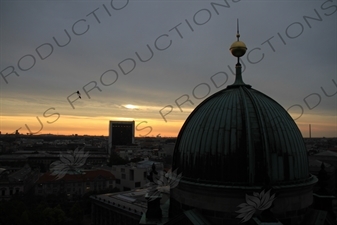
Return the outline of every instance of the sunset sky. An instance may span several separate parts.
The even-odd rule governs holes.
[[[177,136],[182,124],[195,107],[209,96],[233,83],[234,79],[232,72],[237,60],[229,53],[229,47],[236,39],[236,21],[239,17],[241,38],[249,48],[242,60],[244,67],[243,78],[245,82],[279,102],[294,118],[304,137],[308,137],[308,125],[312,125],[312,137],[337,137],[337,0],[319,1],[176,1],[169,0],[147,1],[138,0],[102,1],[0,1],[0,129],[2,133],[12,133],[19,129],[19,133],[47,134],[108,135],[109,120],[134,120],[136,125],[136,136]],[[81,100],[76,92],[80,92]]]

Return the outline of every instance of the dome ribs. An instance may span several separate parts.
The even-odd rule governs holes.
[[[173,163],[173,169],[179,168],[179,171],[183,173],[183,179],[199,183],[215,184],[222,185],[229,184],[246,185],[250,186],[255,185],[283,185],[303,182],[308,179],[309,175],[306,151],[302,136],[297,126],[285,109],[271,98],[264,94],[245,85],[240,85],[229,87],[212,95],[196,107],[187,119],[178,136],[174,152]]]

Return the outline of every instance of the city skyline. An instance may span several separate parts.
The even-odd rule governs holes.
[[[236,60],[229,52],[229,44],[236,40],[236,19],[240,19],[241,40],[245,42],[248,48],[246,56],[242,59],[244,81],[281,104],[295,120],[304,137],[309,137],[309,123],[312,127],[312,137],[337,137],[337,43],[337,6],[336,1],[312,2],[291,2],[285,1],[269,2],[219,1],[209,2],[167,1],[155,2],[126,0],[95,2],[80,1],[72,2],[15,2],[1,1],[1,29],[0,90],[1,107],[0,131],[4,134],[13,132],[40,134],[82,134],[108,136],[109,120],[135,121],[135,136],[177,136],[182,125],[194,108],[208,97],[234,82],[233,72]]]

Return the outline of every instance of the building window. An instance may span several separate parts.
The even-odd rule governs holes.
[[[124,174],[122,174],[122,179],[126,179],[126,175]]]
[[[121,168],[121,172],[125,172],[125,168]]]
[[[141,186],[141,182],[135,182],[135,188],[136,188]]]
[[[116,184],[120,184],[120,182],[121,184],[120,179],[116,179]]]
[[[134,170],[129,170],[129,178],[132,182],[134,179]]]
[[[6,196],[5,195],[6,190],[2,190],[2,196]]]
[[[131,189],[127,187],[123,187],[123,191],[127,191],[131,190]]]
[[[144,175],[144,179],[147,179],[147,172],[145,170]]]

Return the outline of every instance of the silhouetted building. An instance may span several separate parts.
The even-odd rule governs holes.
[[[111,191],[115,186],[115,176],[110,172],[103,170],[98,169],[96,170],[83,171],[78,174],[65,174],[64,176],[58,177],[49,172],[42,175],[37,182],[35,189],[35,194],[45,196],[53,194],[56,195],[56,194],[65,193],[70,199],[83,196],[85,193],[95,191],[97,192],[102,191]]]
[[[51,163],[60,160],[60,155],[62,155],[62,153],[53,154],[47,153],[31,153],[29,154],[22,154],[0,155],[0,163],[3,164],[12,165],[23,164],[28,163],[31,167],[35,168],[39,168],[41,172],[44,172],[49,171]],[[90,154],[86,159],[84,167],[100,166],[107,163],[108,156],[105,152],[104,154]],[[63,155],[67,155],[70,153],[63,153]]]
[[[111,170],[114,175],[115,175],[116,179],[116,188],[117,188],[121,191],[125,191],[132,190],[132,189],[144,187],[149,181],[147,178],[149,172],[153,164],[155,164],[158,172],[163,171],[163,163],[159,162],[156,162],[148,160],[144,160],[137,163],[131,163],[124,165],[112,165]]]
[[[37,170],[31,169],[31,168],[27,163],[25,166],[20,169],[13,172],[10,169],[0,168],[0,200],[7,200],[11,199],[14,195],[19,195],[24,194],[31,190],[31,189],[39,178],[39,171]]]
[[[336,188],[336,168],[333,166],[327,163],[323,163],[322,161],[316,159],[312,156],[309,156],[309,169],[311,174],[316,176],[318,177],[322,169],[322,162],[324,166],[324,170],[326,171],[328,177],[327,186],[325,187],[331,194],[335,194]],[[316,192],[319,188],[319,181],[314,187],[314,192]]]
[[[134,144],[135,126],[135,122],[133,121],[110,121],[109,124],[109,154],[113,146],[122,145],[130,145]]]
[[[148,189],[138,189],[133,191],[121,192],[108,194],[98,195],[91,196],[92,207],[91,218],[91,224],[96,225],[104,224],[125,225],[138,225],[142,215],[146,212],[147,208],[147,201],[144,197]]]

